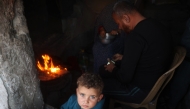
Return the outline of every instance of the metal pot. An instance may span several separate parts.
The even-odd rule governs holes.
[[[114,40],[117,35],[113,35],[109,33],[105,33],[107,34],[104,36],[99,36],[100,39],[103,44],[108,44],[114,41]]]

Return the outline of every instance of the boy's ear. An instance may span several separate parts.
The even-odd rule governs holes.
[[[99,101],[103,98],[103,94],[102,93],[99,97],[98,101]]]

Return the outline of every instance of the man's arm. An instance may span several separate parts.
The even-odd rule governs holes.
[[[113,72],[118,79],[120,81],[124,83],[130,83],[133,78],[135,74],[135,71],[137,66],[143,50],[145,45],[145,41],[141,37],[136,34],[133,33],[133,34],[127,37],[125,42],[125,46],[123,58],[122,59],[120,68],[116,67],[113,69],[112,74]]]

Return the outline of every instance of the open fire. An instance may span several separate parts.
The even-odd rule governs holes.
[[[64,68],[59,65],[55,66],[53,62],[53,60],[49,55],[45,54],[41,56],[43,57],[42,58],[44,62],[43,61],[43,65],[39,62],[41,61],[37,61],[37,66],[40,72],[39,75],[40,80],[45,81],[54,79],[59,77],[66,73],[67,73],[67,68]]]

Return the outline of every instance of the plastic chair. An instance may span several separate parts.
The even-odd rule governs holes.
[[[138,108],[143,107],[147,109],[156,109],[157,101],[158,98],[160,94],[164,88],[171,79],[172,78],[176,68],[181,64],[185,57],[186,53],[186,49],[182,47],[179,46],[175,48],[175,52],[174,59],[169,70],[160,77],[155,84],[145,99],[139,104],[133,103],[129,103],[117,100],[111,99],[109,105],[109,109],[114,109],[114,103],[118,103],[127,105],[134,108]]]

